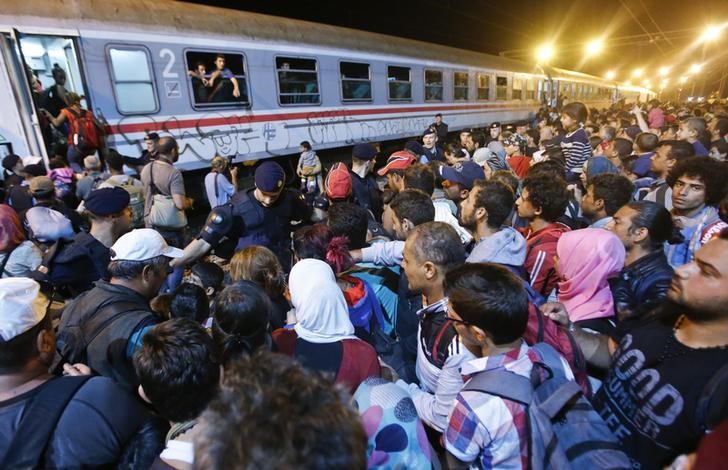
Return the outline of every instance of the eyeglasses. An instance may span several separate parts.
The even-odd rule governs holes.
[[[465,326],[471,326],[474,325],[470,322],[455,318],[453,318],[452,314],[452,310],[450,306],[448,306],[448,308],[446,312],[446,318],[451,321],[455,323],[459,323]]]

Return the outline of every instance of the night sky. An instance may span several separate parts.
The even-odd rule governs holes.
[[[694,44],[709,24],[728,24],[728,0],[543,0],[539,1],[431,0],[311,1],[239,1],[205,0],[193,2],[287,17],[415,39],[492,54],[507,51],[507,56],[533,62],[535,48],[548,40],[556,45],[556,55],[551,64],[561,67],[602,76],[609,70],[615,71],[617,80],[631,79],[636,84],[648,78],[656,89],[659,67],[671,66],[669,87],[685,74],[692,63],[700,62],[704,64],[696,82],[707,91],[717,90],[721,77],[728,73],[728,27],[716,41],[703,46]],[[598,56],[587,58],[584,53],[584,43],[603,35],[605,39],[605,48]],[[636,67],[646,70],[641,79],[632,79],[631,74]],[[723,94],[728,93],[728,79]]]

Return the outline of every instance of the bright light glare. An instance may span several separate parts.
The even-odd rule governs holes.
[[[614,79],[616,75],[615,72],[610,70],[611,71],[607,71],[605,75],[606,79],[611,80],[613,80]]]
[[[539,63],[545,63],[549,61],[553,57],[555,52],[554,47],[550,44],[544,44],[537,49],[536,53],[536,57]]]
[[[659,75],[661,76],[665,76],[669,73],[670,69],[670,67],[664,66],[659,69]]]
[[[707,27],[700,39],[702,42],[706,42],[715,40],[719,37],[724,26],[716,25],[712,25]]]
[[[684,76],[680,78],[679,82],[682,84],[686,83],[688,81],[688,77]]]
[[[645,79],[642,83],[644,87],[645,87],[649,88],[651,84],[651,82],[649,80]]]
[[[632,75],[633,75],[634,78],[640,78],[643,74],[643,70],[639,68],[634,70]]]
[[[590,56],[598,54],[603,50],[604,44],[601,39],[594,39],[587,43],[585,48],[586,54]]]
[[[702,66],[701,64],[692,64],[689,71],[690,71],[691,74],[695,74],[699,72],[701,70]]]

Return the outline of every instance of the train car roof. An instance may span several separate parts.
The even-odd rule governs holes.
[[[10,27],[43,27],[79,30],[117,30],[122,26],[125,33],[135,31],[177,35],[201,33],[210,38],[228,39],[232,36],[245,37],[258,41],[315,45],[320,47],[416,58],[440,62],[542,75],[539,68],[516,60],[413,40],[304,21],[254,13],[166,0],[121,0],[117,1],[69,0],[58,2],[43,0],[27,0],[19,1],[1,0],[0,24]]]

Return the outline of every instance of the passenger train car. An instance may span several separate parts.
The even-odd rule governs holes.
[[[452,130],[481,126],[494,121],[508,122],[532,117],[543,101],[550,101],[560,94],[596,107],[607,106],[619,98],[647,100],[651,90],[622,86],[591,76],[554,68],[539,68],[514,60],[421,42],[313,23],[164,0],[126,0],[120,1],[68,0],[61,2],[3,0],[0,15],[0,95],[4,104],[0,119],[0,151],[48,156],[49,133],[39,108],[44,106],[42,89],[52,85],[54,63],[66,73],[65,89],[86,97],[84,103],[107,127],[109,146],[125,155],[138,156],[143,149],[143,136],[150,131],[175,136],[180,144],[180,165],[184,170],[206,167],[213,155],[233,156],[239,161],[297,153],[300,141],[307,140],[317,149],[346,146],[365,141],[384,141],[419,135],[439,112]]]

